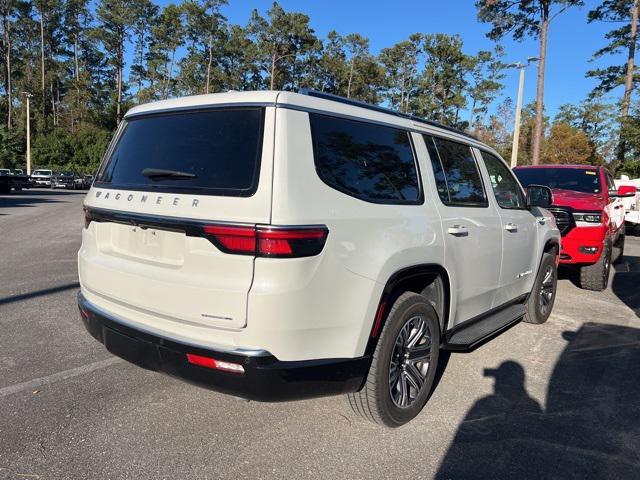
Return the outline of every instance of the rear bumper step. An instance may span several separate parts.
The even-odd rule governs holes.
[[[252,400],[263,401],[284,401],[335,395],[357,391],[362,387],[370,365],[370,358],[366,356],[352,359],[330,359],[299,361],[281,361],[267,352],[247,354],[195,347],[144,332],[125,325],[96,308],[78,292],[78,303],[85,328],[113,354],[141,367],[170,375],[209,389]],[[187,361],[187,354],[212,358],[219,361],[242,365],[244,373],[229,372],[192,364]]]

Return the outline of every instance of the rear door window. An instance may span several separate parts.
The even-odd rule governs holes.
[[[239,109],[221,109],[155,114],[129,119],[112,153],[97,175],[95,186],[136,190],[149,190],[176,193],[192,193],[229,196],[251,196],[257,188],[262,145],[264,110],[260,108],[243,108]]]
[[[414,204],[423,203],[415,158],[408,131],[380,125],[311,113],[310,118],[313,140],[315,164],[318,175],[329,186],[346,194],[365,201],[376,203],[403,204]]]
[[[501,208],[508,209],[524,209],[526,206],[526,200],[521,188],[508,167],[499,159],[495,156],[485,151],[480,151],[488,172],[497,203]]]
[[[441,138],[423,135],[428,150],[434,172],[438,194],[444,204],[450,206],[477,207],[487,207],[488,203],[477,164],[474,157],[470,146],[457,142]]]

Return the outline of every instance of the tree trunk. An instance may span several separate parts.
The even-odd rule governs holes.
[[[349,76],[347,92],[347,98],[350,98],[352,80],[353,78],[354,67],[355,59],[356,58],[352,57],[350,68],[350,72]]]
[[[45,62],[44,39],[44,13],[42,9],[40,12],[40,42],[41,64],[41,82],[42,104],[42,111],[43,117],[46,117],[46,99],[45,76]]]
[[[212,55],[213,33],[210,33],[209,37],[208,52],[208,60],[206,78],[205,94],[209,94],[210,82],[210,77],[212,62]]]
[[[10,32],[10,23],[9,19],[11,12],[11,1],[7,2],[4,20],[4,32],[6,51],[5,65],[6,67],[6,83],[7,105],[7,127],[10,131],[12,128],[12,115],[13,111],[12,107],[12,82],[11,59],[11,48],[12,48]]]
[[[78,32],[74,32],[74,45],[73,49],[74,53],[74,75],[76,83],[76,88],[79,94],[79,71],[78,38]]]
[[[406,95],[405,98],[405,104],[406,108],[404,110],[406,113],[409,109],[409,107],[410,97],[413,85],[413,81],[415,74],[417,63],[414,61],[410,70],[409,71],[409,76]],[[418,52],[415,52],[417,59],[417,56]]]
[[[270,86],[270,90],[274,90],[275,83],[276,63],[277,59],[277,55],[275,52],[272,56],[271,68],[270,73],[271,71]]]
[[[78,32],[75,32],[74,37],[74,44],[73,48],[74,60],[74,73],[76,96],[76,111],[79,111],[80,107],[80,86],[79,71],[78,38]],[[75,116],[72,116],[71,123],[73,129],[75,122]]]
[[[53,85],[53,80],[50,84],[51,104],[52,108],[53,124],[54,128],[57,124],[56,109],[56,104]]]
[[[547,38],[549,23],[549,5],[546,1],[543,5],[543,11],[540,26],[540,48],[538,68],[537,83],[536,110],[534,133],[532,155],[532,164],[537,166],[540,162],[540,155],[543,130],[544,96],[544,82],[547,44]]]
[[[473,126],[473,119],[475,112],[477,101],[476,97],[474,95],[472,98],[472,105],[470,110],[469,119],[469,130],[472,130]]]
[[[171,54],[171,58],[167,74],[167,78],[166,83],[164,94],[164,99],[167,99],[169,94],[169,88],[172,77],[172,71],[175,58],[175,49],[174,47]]]
[[[621,115],[620,136],[616,155],[618,162],[619,169],[624,161],[626,150],[626,142],[624,136],[625,122],[629,114],[630,104],[633,87],[633,81],[635,65],[635,51],[637,39],[637,26],[640,0],[634,0],[630,13],[631,19],[627,66],[625,80],[625,86],[621,109]]]
[[[399,110],[402,112],[404,111],[404,94],[405,90],[406,74],[406,62],[403,62],[403,69],[401,81],[400,102]]]
[[[117,54],[117,73],[116,86],[117,90],[116,99],[116,122],[117,126],[120,122],[121,116],[122,84],[123,66],[123,52],[124,44],[123,34],[120,37],[120,43]]]

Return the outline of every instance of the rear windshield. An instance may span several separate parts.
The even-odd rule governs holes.
[[[549,168],[535,168],[513,169],[520,182],[525,188],[531,185],[544,185],[553,188],[570,190],[587,193],[600,193],[600,182],[598,173],[596,169],[556,168],[551,167]]]
[[[262,146],[263,108],[244,108],[239,109],[221,109],[150,115],[128,120],[109,158],[101,168],[96,178],[95,186],[136,190],[150,190],[175,193],[193,193],[228,196],[249,196],[256,192]]]

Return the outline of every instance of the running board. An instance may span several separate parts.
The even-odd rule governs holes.
[[[443,346],[444,350],[459,351],[466,351],[471,350],[487,340],[501,333],[513,325],[519,322],[526,313],[526,306],[523,304],[513,304],[490,315],[474,321],[474,320],[467,322],[454,329],[446,335],[446,340]]]

